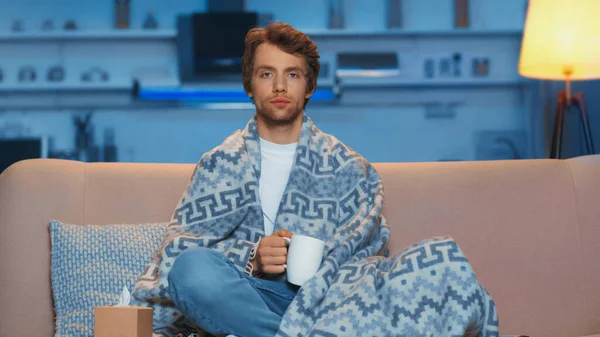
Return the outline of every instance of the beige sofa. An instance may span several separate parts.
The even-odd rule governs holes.
[[[600,334],[600,192],[600,155],[568,160],[537,160],[478,162],[410,163],[375,163],[385,185],[386,195],[384,211],[392,228],[391,248],[393,253],[412,243],[437,235],[450,235],[457,240],[472,264],[480,280],[496,301],[502,334],[523,334],[547,337],[571,337]],[[167,221],[195,166],[188,164],[156,164],[106,163],[86,164],[78,162],[46,159],[22,161],[7,169],[0,177],[0,337],[26,336],[49,337],[53,335],[53,308],[50,281],[50,244],[47,221],[52,218],[78,224],[133,223]]]

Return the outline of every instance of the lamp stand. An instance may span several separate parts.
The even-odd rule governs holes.
[[[593,154],[595,153],[586,111],[583,93],[575,93],[572,97],[569,92],[570,88],[569,82],[567,82],[567,91],[560,91],[558,95],[554,129],[552,137],[552,141],[550,154],[550,158],[560,159],[561,155],[561,152],[563,129],[565,115],[565,111],[568,111],[572,107],[576,108],[581,116],[581,122],[582,122],[585,135],[586,149],[588,154]]]

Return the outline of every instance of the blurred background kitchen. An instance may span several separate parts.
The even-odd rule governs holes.
[[[331,133],[373,162],[495,160],[549,157],[558,91],[564,89],[565,81],[522,78],[518,68],[527,9],[526,0],[103,0],[0,0],[0,171],[18,159],[41,157],[94,161],[193,163],[236,129],[243,128],[255,110],[243,91],[240,67],[244,36],[250,26],[262,26],[277,19],[307,33],[318,45],[321,55],[321,69],[317,92],[305,111],[323,131]],[[566,112],[561,158],[586,154],[585,133],[577,111]],[[598,80],[574,81],[571,90],[585,93],[592,139],[600,139]]]

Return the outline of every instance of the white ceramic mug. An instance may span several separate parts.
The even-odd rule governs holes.
[[[289,245],[287,257],[287,263],[283,266],[286,268],[287,280],[291,283],[300,286],[310,279],[316,273],[320,266],[325,245],[324,241],[311,237],[303,235],[294,234],[291,239],[285,238]]]

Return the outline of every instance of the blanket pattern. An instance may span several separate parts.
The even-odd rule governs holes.
[[[284,337],[319,336],[461,336],[469,323],[476,323],[482,337],[498,336],[498,322],[494,302],[477,280],[474,272],[456,242],[450,237],[439,237],[426,239],[391,257],[386,247],[390,234],[389,227],[382,213],[383,199],[383,184],[374,168],[364,158],[332,136],[320,131],[309,118],[304,116],[293,167],[275,221],[275,230],[284,228],[295,234],[309,235],[326,241],[322,264],[315,276],[302,286],[284,315],[277,336]],[[191,247],[201,246],[219,250],[243,272],[252,248],[265,234],[258,188],[260,173],[260,145],[255,118],[251,118],[245,129],[236,131],[219,146],[203,155],[196,167],[190,182],[174,212],[172,220],[160,247],[138,280],[133,292],[134,304],[154,307],[154,327],[156,335],[173,336],[179,334],[204,333],[178,311],[169,297],[167,275],[174,261],[181,252]],[[285,283],[285,273],[274,278]]]

